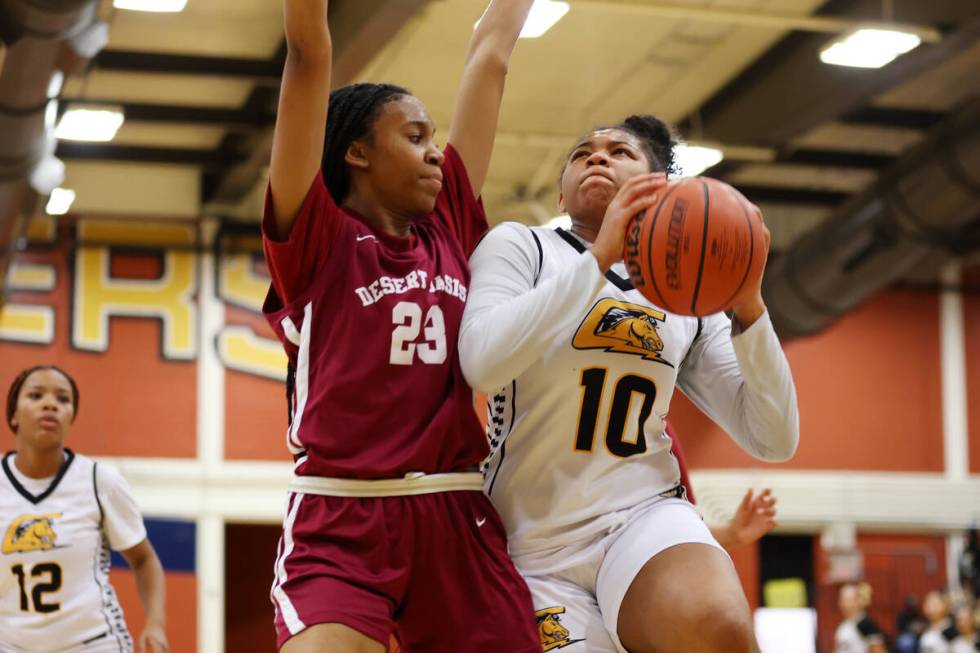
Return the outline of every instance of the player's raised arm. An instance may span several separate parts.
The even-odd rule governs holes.
[[[448,140],[458,152],[465,166],[474,195],[479,196],[488,171],[505,80],[512,52],[534,0],[493,0],[485,12],[471,38],[453,115]]]
[[[285,239],[321,164],[329,96],[332,49],[327,23],[327,0],[284,0],[285,35],[288,51],[283,73],[270,167],[270,190],[279,239]]]

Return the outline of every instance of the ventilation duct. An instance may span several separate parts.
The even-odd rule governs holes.
[[[919,146],[895,163],[874,185],[847,203],[834,217],[801,238],[781,256],[773,260],[766,272],[763,293],[776,330],[783,337],[807,336],[821,330],[871,296],[920,265],[933,264],[936,259],[962,256],[980,248],[980,99],[973,99],[936,127]]]
[[[22,221],[33,208],[38,192],[49,193],[50,175],[35,175],[35,180],[45,178],[44,188],[31,189],[29,179],[40,163],[54,154],[53,126],[54,112],[48,103],[61,90],[51,81],[63,59],[90,57],[93,53],[91,33],[96,26],[97,0],[0,0],[0,37],[7,46],[0,71],[0,288],[2,288],[14,242]]]

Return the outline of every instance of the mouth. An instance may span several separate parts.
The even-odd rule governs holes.
[[[38,422],[40,425],[51,428],[58,428],[60,425],[60,421],[56,418],[48,416],[39,419]]]
[[[441,174],[434,174],[432,175],[424,175],[420,177],[421,180],[425,185],[433,187],[437,192],[441,189],[443,182],[443,178]]]
[[[614,183],[612,176],[607,171],[600,169],[590,171],[583,176],[580,182],[580,185],[584,185],[591,180],[604,180],[610,183]]]

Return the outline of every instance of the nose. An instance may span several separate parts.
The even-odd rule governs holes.
[[[426,163],[437,167],[441,167],[444,161],[445,155],[436,145],[432,145],[426,153]]]
[[[600,150],[597,150],[589,155],[586,160],[586,165],[589,166],[598,165],[609,166],[609,160],[605,153]]]

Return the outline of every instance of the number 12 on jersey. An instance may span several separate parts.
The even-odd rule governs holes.
[[[627,457],[643,453],[647,449],[644,431],[645,422],[651,413],[657,392],[655,383],[650,379],[632,374],[626,374],[617,381],[611,392],[612,396],[605,436],[605,442],[609,452],[618,457]],[[598,416],[604,400],[607,372],[606,368],[587,368],[582,371],[580,383],[583,389],[575,447],[576,451],[593,452]],[[642,401],[636,425],[636,430],[631,440],[624,439],[627,427],[627,420],[635,394]]]

